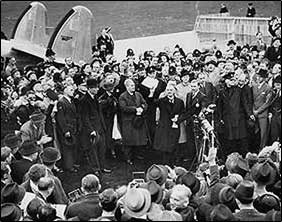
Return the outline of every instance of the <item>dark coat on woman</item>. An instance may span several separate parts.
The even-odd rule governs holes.
[[[268,59],[270,62],[270,66],[271,66],[276,63],[280,63],[281,61],[281,47],[280,45],[277,51],[273,46],[269,46],[271,47],[268,47],[265,53],[265,56],[264,57]]]
[[[138,146],[147,145],[148,141],[148,133],[146,127],[145,120],[141,126],[139,127],[134,127],[133,123],[133,119],[136,118],[136,108],[141,107],[143,108],[142,118],[143,118],[145,113],[146,113],[147,108],[147,104],[145,100],[142,95],[138,92],[136,92],[132,95],[130,95],[127,90],[126,92],[122,93],[120,97],[119,98],[120,109],[121,113],[121,127],[123,144],[126,146]]]
[[[229,140],[233,140],[245,138],[247,137],[247,117],[251,116],[251,111],[248,105],[247,97],[241,88],[237,87],[233,87],[229,88],[227,87],[219,93],[219,102],[218,106],[220,119],[224,121],[224,130],[225,138]]]
[[[161,151],[168,152],[173,152],[173,146],[177,144],[180,134],[180,128],[178,124],[178,128],[172,128],[173,123],[171,119],[176,115],[180,115],[184,110],[184,103],[182,100],[175,97],[173,103],[171,103],[167,97],[159,99],[156,103],[156,106],[159,107],[160,111],[160,118],[159,123],[156,128],[156,132],[154,142],[154,148]]]

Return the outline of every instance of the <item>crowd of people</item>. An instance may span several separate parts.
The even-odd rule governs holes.
[[[56,53],[51,49],[46,50],[46,60],[36,65],[25,66],[22,70],[18,68],[16,59],[11,57],[4,64],[1,57],[1,221],[25,220],[34,221],[72,220],[117,221],[223,221],[236,220],[281,221],[281,46],[281,26],[277,17],[273,17],[270,23],[271,45],[265,43],[261,33],[257,32],[255,41],[245,45],[239,45],[233,40],[227,41],[228,51],[223,51],[215,45],[209,49],[186,52],[178,44],[172,49],[166,46],[162,52],[147,51],[136,56],[133,49],[127,49],[125,59],[118,63],[114,54],[114,42],[109,33],[110,27],[104,28],[94,49],[91,63],[81,61],[76,65],[68,56],[63,66],[55,63]],[[141,149],[154,149],[160,156],[147,170],[144,180],[135,180],[124,186],[102,190],[98,173],[114,173],[105,158],[116,158],[122,154],[122,161],[132,166],[137,158],[147,158]],[[57,173],[79,173],[82,165],[94,166],[98,174],[89,174],[81,179],[81,188],[70,194],[66,194]],[[189,160],[197,167],[195,172],[180,166]]]

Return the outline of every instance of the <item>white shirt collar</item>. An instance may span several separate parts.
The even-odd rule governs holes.
[[[90,98],[94,99],[94,97],[89,91],[88,94],[92,97]]]
[[[25,156],[22,156],[23,159],[26,159],[31,161],[32,162],[34,161],[30,158]]]
[[[69,96],[64,95],[64,99],[65,97],[71,104],[71,98],[67,97]]]

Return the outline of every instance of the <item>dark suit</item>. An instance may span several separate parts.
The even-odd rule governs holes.
[[[122,136],[123,144],[125,147],[125,154],[127,159],[131,159],[133,154],[132,153],[132,147],[135,146],[144,146],[148,144],[148,132],[146,128],[146,123],[142,124],[139,128],[134,127],[132,121],[133,123],[133,120],[136,116],[136,108],[141,107],[143,108],[142,118],[145,114],[148,107],[146,102],[142,95],[138,92],[136,92],[132,95],[129,94],[126,90],[119,98],[120,109],[121,113],[121,131]]]
[[[21,184],[23,182],[23,178],[26,173],[27,173],[29,169],[34,163],[31,161],[27,159],[22,159],[18,160],[12,161],[11,166],[11,176],[14,182],[18,182],[16,183]]]
[[[273,96],[273,98],[271,101],[271,105],[269,110],[272,114],[272,118],[270,126],[271,138],[271,144],[278,139],[281,141],[281,89],[280,92],[276,92]]]
[[[203,85],[200,86],[200,90],[206,97],[207,105],[214,104],[216,103],[217,95],[216,89],[213,85],[212,83],[208,82],[204,82]]]
[[[91,158],[93,162],[94,158],[94,153],[93,149],[96,149],[98,157],[100,164],[101,167],[104,168],[105,160],[105,137],[106,127],[102,111],[102,108],[97,99],[96,96],[93,99],[90,95],[88,91],[83,97],[80,102],[79,110],[81,122],[82,129],[81,132],[81,142],[82,148],[84,151],[89,152]],[[94,131],[95,131],[100,134],[100,139],[96,146],[95,147],[91,144],[90,139],[90,134]]]
[[[219,100],[218,105],[219,117],[224,123],[224,138],[226,143],[225,146],[225,151],[224,149],[226,155],[230,153],[235,151],[234,148],[243,155],[249,150],[246,149],[247,145],[247,116],[251,115],[250,111],[248,107],[247,99],[245,99],[244,94],[241,88],[235,86],[233,87],[227,87],[222,90],[219,94]],[[240,151],[238,151],[238,148],[242,148],[240,147],[245,148]]]
[[[118,110],[118,99],[112,94],[107,94],[109,93],[105,91],[98,99],[100,104],[101,104],[103,116],[105,121],[106,129],[105,139],[106,149],[108,151],[114,151],[114,146],[112,136],[113,127],[114,123],[114,117]]]
[[[268,134],[269,121],[268,120],[269,107],[271,102],[272,90],[270,86],[265,82],[264,82],[260,89],[258,85],[254,85],[253,88],[253,98],[254,102],[253,106],[253,110],[258,112],[257,119],[257,120],[259,124],[261,140],[260,145],[260,149],[264,148],[267,142]]]
[[[76,148],[77,144],[76,144],[78,133],[78,115],[76,107],[74,103],[69,101],[67,98],[63,97],[58,101],[57,105],[57,109],[58,109],[56,117],[57,129],[58,138],[60,145],[61,148],[62,162],[64,169],[69,170],[73,167],[75,160],[76,152]],[[68,144],[65,136],[66,132],[70,132],[71,137],[75,141],[72,143]]]
[[[90,194],[82,196],[80,199],[75,202],[70,204],[66,209],[65,215],[67,219],[70,218],[77,216],[81,221],[87,221],[91,218],[96,218],[102,215],[102,209],[99,205],[99,198],[98,194],[92,193],[94,194]]]
[[[265,214],[263,214],[254,209],[243,209],[238,212],[233,214],[233,215],[241,221],[265,221]]]
[[[169,101],[170,100],[166,97],[161,99],[156,103],[157,108],[158,106],[160,110],[160,118],[159,123],[156,128],[156,132],[154,142],[154,149],[159,150],[169,154],[164,154],[169,156],[168,160],[171,164],[173,160],[174,162],[175,153],[177,146],[180,134],[180,127],[178,123],[178,128],[172,128],[173,121],[172,123],[171,119],[176,115],[179,115],[179,117],[184,110],[184,103],[182,100],[175,97],[173,103]],[[167,160],[168,159],[163,159],[163,161]]]
[[[273,46],[269,46],[271,47],[268,47],[265,53],[265,58],[267,58],[270,62],[270,67],[276,63],[280,63],[281,61],[281,47],[280,45],[277,51]]]

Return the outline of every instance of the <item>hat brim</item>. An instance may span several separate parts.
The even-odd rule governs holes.
[[[25,188],[19,185],[19,193],[15,201],[15,202],[20,203],[23,199],[26,193],[26,192]]]
[[[151,206],[151,197],[149,191],[145,190],[147,189],[141,188],[137,188],[140,189],[144,196],[145,200],[144,206],[143,207],[140,211],[136,212],[133,211],[129,209],[126,205],[125,203],[123,206],[125,211],[129,216],[134,217],[139,217],[145,215],[149,210]]]
[[[29,155],[36,153],[36,152],[40,152],[41,150],[39,146],[37,146],[31,150],[26,151],[28,150],[24,150],[21,148],[19,149],[19,153],[22,155],[26,155],[24,156]]]
[[[48,163],[52,163],[60,160],[61,159],[61,155],[58,155],[57,158],[53,159],[54,160],[46,159],[46,157],[42,155],[45,153],[41,152],[40,154],[40,158],[41,158],[43,162]]]

